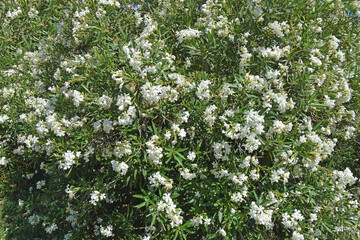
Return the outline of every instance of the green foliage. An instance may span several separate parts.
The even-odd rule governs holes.
[[[250,1],[228,0],[120,1],[109,0],[89,1],[5,1],[0,7],[0,15],[3,21],[0,31],[0,163],[4,239],[310,239],[356,239],[360,237],[359,220],[359,131],[360,127],[359,42],[359,1],[336,0],[332,1],[302,0]]]

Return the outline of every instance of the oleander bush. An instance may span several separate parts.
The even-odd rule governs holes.
[[[0,164],[7,239],[327,239],[360,239],[359,183],[359,98],[360,1],[332,0],[172,0],[146,1],[84,0],[80,1],[44,0],[6,0],[0,6],[0,14],[2,21],[0,40]]]

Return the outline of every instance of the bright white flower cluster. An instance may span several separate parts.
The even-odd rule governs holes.
[[[162,176],[161,176],[160,172],[157,172],[148,177],[150,185],[154,187],[160,187],[158,186],[163,185],[165,189],[170,190],[172,188],[173,180],[171,179],[167,179]]]
[[[164,200],[159,200],[161,201],[157,203],[157,210],[158,212],[162,212],[165,211],[166,213],[167,218],[171,221],[170,224],[172,228],[180,225],[183,223],[183,218],[180,214],[182,213],[181,209],[177,209],[175,204],[174,204],[170,194],[169,193],[165,193],[162,198]]]
[[[305,239],[303,235],[300,233],[296,231],[294,231],[292,235],[291,240],[304,240]]]
[[[113,151],[115,156],[118,158],[122,158],[123,156],[130,155],[132,153],[132,149],[130,143],[127,141],[123,141],[121,142],[117,141]]]
[[[261,77],[257,75],[252,75],[248,73],[247,73],[245,77],[245,86],[247,90],[262,90],[266,87],[265,82],[266,84],[265,80]]]
[[[8,87],[2,87],[4,88],[0,89],[0,94],[3,94],[1,95],[0,96],[1,96],[5,99],[7,99],[12,98],[15,94],[15,89],[11,87],[7,88]]]
[[[241,57],[240,61],[240,65],[242,66],[250,62],[252,57],[254,56],[248,51],[249,50],[245,47],[241,47],[240,51],[239,53]]]
[[[286,170],[282,168],[281,168],[277,170],[272,170],[271,172],[271,176],[270,180],[273,184],[275,181],[275,183],[279,182],[279,181],[282,177],[283,181],[283,183],[287,183],[290,175],[290,174],[291,173]]]
[[[21,8],[19,6],[18,8],[13,10],[14,11],[9,10],[6,15],[7,18],[13,19],[19,16],[22,12]]]
[[[229,155],[231,151],[231,147],[229,143],[224,141],[220,142],[222,143],[215,142],[213,143],[213,147],[214,155],[217,160],[221,160],[220,159],[223,161],[227,160],[227,156]]]
[[[247,189],[245,189],[241,192],[237,192],[231,195],[231,201],[236,203],[240,203],[244,201],[247,195]]]
[[[209,85],[211,85],[211,81],[209,80],[202,80],[198,86],[197,89],[196,93],[197,97],[201,100],[206,99],[204,100],[210,99],[211,96],[210,95]]]
[[[119,174],[123,176],[126,175],[127,171],[129,167],[125,162],[120,162],[120,163],[114,160],[111,161],[111,162],[113,170],[116,172],[121,173]]]
[[[84,101],[84,94],[83,94],[80,92],[76,90],[70,90],[68,94],[69,97],[70,95],[73,99],[74,105],[77,107],[79,107],[80,103]]]
[[[0,124],[2,124],[9,119],[9,116],[5,115],[0,115]]]
[[[6,166],[9,162],[5,157],[0,157],[0,165]]]
[[[244,184],[244,182],[247,182],[248,180],[248,176],[247,176],[243,173],[239,173],[237,174],[233,174],[231,177],[232,182],[237,185],[241,185],[240,186]]]
[[[283,122],[279,120],[275,120],[273,124],[273,127],[269,129],[269,132],[271,132],[275,133],[279,135],[283,133],[287,133],[292,130],[293,125],[290,121],[288,124],[284,124]]]
[[[283,22],[279,23],[278,21],[274,21],[276,22],[269,23],[265,30],[267,30],[271,31],[272,34],[276,35],[281,38],[283,38],[287,33],[288,35],[289,31],[290,26],[286,23],[288,22]]]
[[[264,106],[268,108],[267,111],[269,111],[272,107],[272,101],[278,104],[278,108],[277,109],[280,113],[284,113],[287,110],[293,109],[295,104],[292,99],[293,98],[288,99],[288,95],[285,93],[279,92],[281,93],[275,93],[272,89],[267,91],[266,91],[263,96]]]
[[[355,184],[358,179],[358,178],[353,176],[353,174],[349,168],[347,167],[344,171],[340,171],[336,170],[333,172],[333,177],[336,182],[338,187],[342,189],[345,189],[347,185],[351,186],[351,185]]]
[[[103,120],[99,120],[93,123],[94,131],[97,132],[101,130],[102,128],[104,132],[109,133],[114,129],[113,124],[114,126],[114,122],[109,119],[101,119]]]
[[[112,231],[113,231],[113,226],[111,225],[107,225],[109,226],[103,227],[101,224],[100,229],[101,236],[102,235],[106,237],[114,237],[114,235]]]
[[[304,219],[304,217],[299,210],[295,209],[294,213],[291,214],[291,217],[286,211],[282,216],[282,223],[285,227],[286,228],[292,229],[294,230],[298,225],[298,221],[303,221]]]
[[[222,237],[226,237],[226,231],[222,228],[221,227],[218,231],[219,233]]]
[[[130,94],[122,94],[124,95],[119,95],[117,101],[116,105],[117,105],[119,110],[122,111],[124,111],[127,107],[128,109],[128,106],[132,105],[131,98],[129,95]]]
[[[161,159],[163,156],[162,151],[164,150],[160,147],[158,147],[155,145],[159,138],[159,137],[155,135],[147,142],[146,143],[147,149],[146,151],[150,160],[156,165],[160,165],[162,164]]]
[[[116,84],[118,84],[120,89],[121,89],[124,83],[124,72],[123,70],[119,70],[117,71],[113,74],[112,75],[112,79],[116,81]]]
[[[267,209],[265,209],[262,205],[258,206],[255,202],[251,202],[251,208],[249,212],[250,217],[255,220],[257,224],[263,225],[268,229],[272,229],[274,225],[273,221],[272,223],[272,218],[273,210]]]
[[[208,106],[205,110],[203,118],[204,118],[204,122],[205,122],[211,127],[213,126],[215,122],[217,117],[216,112],[217,106],[215,105],[212,105]]]
[[[94,205],[97,205],[98,202],[103,200],[106,199],[106,194],[104,193],[100,193],[100,192],[96,190],[92,192],[90,198],[91,198],[89,202]]]
[[[106,5],[119,7],[121,6],[119,2],[114,0],[99,0],[99,3],[97,4],[101,4]]]
[[[191,161],[194,161],[196,157],[196,156],[195,152],[189,152],[187,158],[188,159]]]
[[[196,227],[197,227],[202,224],[204,224],[206,226],[211,224],[211,219],[207,217],[205,217],[202,215],[195,217],[191,219],[190,220],[191,224],[195,226]]]
[[[150,104],[158,103],[161,99],[166,99],[170,101],[170,102],[174,102],[177,101],[178,97],[178,92],[174,89],[169,86],[166,86],[154,85],[149,82],[148,82],[141,87],[142,93],[143,98]]]
[[[113,100],[112,98],[104,95],[103,95],[99,98],[98,98],[96,102],[103,108],[110,108],[111,104],[112,104]]]
[[[59,168],[65,170],[69,169],[71,166],[75,164],[75,157],[76,157],[74,153],[75,152],[73,152],[69,150],[63,154],[63,160],[60,161]]]
[[[176,32],[176,36],[178,40],[180,43],[186,40],[192,39],[195,38],[199,38],[201,34],[201,31],[194,29],[188,28],[190,29],[186,29],[179,31]]]
[[[181,176],[186,180],[191,180],[195,178],[196,178],[196,173],[191,173],[189,169],[187,168],[183,168],[185,169],[180,169],[179,171]]]
[[[163,93],[163,89],[162,86],[158,85],[154,85],[149,82],[148,82],[141,87],[142,93],[143,98],[150,104],[152,104],[160,101]]]

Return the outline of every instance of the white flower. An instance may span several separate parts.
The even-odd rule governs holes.
[[[106,237],[112,237],[115,235],[112,233],[113,227],[112,225],[108,225],[105,229],[101,224],[100,229],[101,236],[102,235]]]
[[[160,165],[162,164],[161,159],[163,156],[162,151],[164,150],[160,147],[155,146],[155,140],[154,142],[152,138],[150,141],[146,142],[147,149],[146,151],[148,155],[150,160],[156,165]]]
[[[187,157],[190,161],[194,161],[196,157],[196,156],[195,152],[192,151],[188,153]]]
[[[1,157],[0,160],[0,165],[6,166],[9,162],[5,157]]]
[[[245,190],[243,191],[241,192],[243,193],[237,192],[231,196],[231,201],[237,203],[242,202],[244,201],[244,197],[248,196],[247,195],[247,191]]]
[[[311,55],[310,59],[313,64],[317,66],[321,66],[322,65],[322,61],[318,58],[312,55]]]
[[[32,215],[28,218],[28,220],[31,225],[35,225],[39,223],[40,221],[40,217],[38,215],[34,214]]]
[[[304,240],[304,236],[296,231],[294,231],[292,236],[291,240]]]
[[[157,210],[159,212],[165,211],[166,213],[166,217],[170,220],[171,220],[170,224],[172,228],[180,225],[183,223],[183,217],[180,215],[182,211],[180,210],[182,209],[177,209],[175,204],[173,202],[169,193],[165,193],[163,196],[163,200],[160,201],[156,204],[158,205]]]
[[[113,101],[112,98],[108,97],[109,96],[101,95],[103,96],[98,99],[97,100],[96,102],[103,108],[110,108],[112,101]]]
[[[180,139],[183,140],[186,136],[186,131],[183,129],[181,129],[178,135],[179,135]]]
[[[69,169],[74,163],[75,165],[75,154],[71,151],[68,150],[67,152],[63,154],[63,157],[64,159],[60,161],[59,168],[65,170]]]
[[[312,222],[316,221],[317,220],[317,216],[316,213],[312,213],[311,212],[309,221]]]
[[[339,171],[335,170],[333,173],[333,177],[339,187],[339,188],[344,189],[346,188],[346,185],[352,186],[351,185],[355,184],[358,179],[358,178],[353,176],[353,174],[349,168],[347,168],[343,171]]]
[[[150,185],[154,187],[160,187],[158,186],[163,185],[165,189],[170,190],[172,187],[173,180],[172,179],[168,179],[168,180],[162,176],[161,176],[160,172],[157,172],[153,174],[148,178],[149,180]]]
[[[113,121],[112,121],[108,119],[104,119],[103,122],[103,126],[104,132],[109,133],[114,129],[113,125]]]
[[[4,123],[5,121],[9,119],[10,118],[6,115],[0,115],[0,124]]]
[[[68,240],[72,237],[73,233],[72,232],[68,232],[68,233],[64,235],[64,240]]]
[[[180,175],[185,179],[187,180],[191,180],[195,178],[196,178],[196,174],[194,173],[190,173],[189,169],[185,168],[183,169],[178,170],[180,171]]]
[[[186,29],[179,31],[176,32],[176,36],[179,42],[181,42],[185,40],[189,40],[195,38],[199,38],[202,33],[201,31],[194,29],[188,28],[190,29]]]
[[[210,225],[211,223],[211,219],[209,218],[205,218],[204,221],[204,225]]]
[[[210,98],[210,94],[209,85],[212,83],[208,80],[204,80],[202,81],[201,81],[197,89],[196,93],[197,97],[201,100],[205,99],[209,99]]]
[[[50,234],[54,231],[58,229],[58,226],[54,223],[52,223],[52,224],[46,227],[45,230],[46,232]]]
[[[81,101],[82,103],[84,100],[84,95],[80,92],[76,90],[71,90],[69,94],[70,95],[73,97],[74,105],[78,107],[79,107]]]
[[[112,0],[100,0],[98,4],[100,5],[101,4],[112,6],[120,7],[120,3],[118,1]]]
[[[203,216],[197,216],[199,217],[195,217],[190,220],[191,224],[197,227],[198,226],[203,223]]]
[[[104,193],[100,193],[100,192],[96,190],[92,192],[90,198],[91,196],[91,200],[89,202],[94,205],[97,205],[97,202],[102,200],[106,198],[106,195]]]
[[[329,96],[328,95],[324,95],[325,100],[324,103],[324,104],[330,108],[331,109],[335,107],[335,100],[331,100]]]
[[[101,121],[102,120],[99,120],[93,123],[94,129],[95,132],[99,131],[101,128],[101,124],[102,126]]]
[[[66,185],[68,186],[66,187],[65,191],[69,196],[70,199],[74,199],[72,198],[74,197],[76,192],[75,191],[73,188],[73,186]]]
[[[213,146],[214,155],[217,160],[221,160],[220,159],[223,161],[227,160],[228,153],[229,155],[231,151],[231,147],[229,143],[224,141],[220,142],[222,143],[216,142],[214,142],[212,148]]]
[[[149,82],[146,82],[141,88],[141,93],[143,97],[149,104],[153,104],[160,101],[164,90],[162,86],[158,85],[153,85]]]
[[[276,35],[281,38],[284,37],[284,32],[287,33],[289,32],[289,28],[290,26],[285,22],[283,22],[279,23],[278,21],[274,21],[276,22],[270,23],[267,25],[269,26],[265,28],[268,29],[275,35]]]
[[[221,229],[218,230],[220,235],[224,237],[226,236],[226,231],[225,230],[221,228]]]
[[[21,209],[24,205],[24,201],[20,199],[19,198],[18,203],[18,204]]]
[[[119,173],[123,176],[127,174],[126,173],[129,167],[128,166],[125,162],[122,162],[120,163],[116,161],[112,160],[111,162],[113,170]]]
[[[171,138],[171,132],[170,131],[166,131],[166,133],[164,135],[165,139],[168,140]]]
[[[118,99],[116,105],[117,105],[119,110],[122,111],[124,111],[130,104],[131,106],[131,96],[130,98],[129,94],[124,94],[119,96],[118,95]]]
[[[213,105],[209,105],[211,106],[208,106],[205,110],[203,117],[204,121],[205,122],[211,127],[213,126],[216,120],[217,116],[216,112],[215,112],[217,108],[217,106]]]
[[[274,225],[271,218],[272,218],[273,210],[265,210],[263,206],[259,206],[254,203],[256,202],[252,202],[251,204],[251,208],[249,213],[250,217],[254,219],[255,220],[257,224],[264,225],[268,230],[273,228]]]
[[[46,184],[46,181],[44,180],[39,181],[37,183],[37,187],[35,188],[40,189]]]
[[[121,89],[124,83],[123,77],[124,75],[124,71],[120,70],[117,71],[112,75],[112,79],[116,81],[116,82],[119,86],[120,90]]]

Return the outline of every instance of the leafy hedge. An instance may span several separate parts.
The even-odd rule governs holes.
[[[359,170],[356,159],[359,155],[359,34],[360,1],[274,0],[227,0],[117,1],[113,0],[83,1],[48,0],[44,1],[5,1],[0,8],[2,18],[0,68],[0,161],[3,180],[8,239],[293,239],[360,239],[359,218]]]

